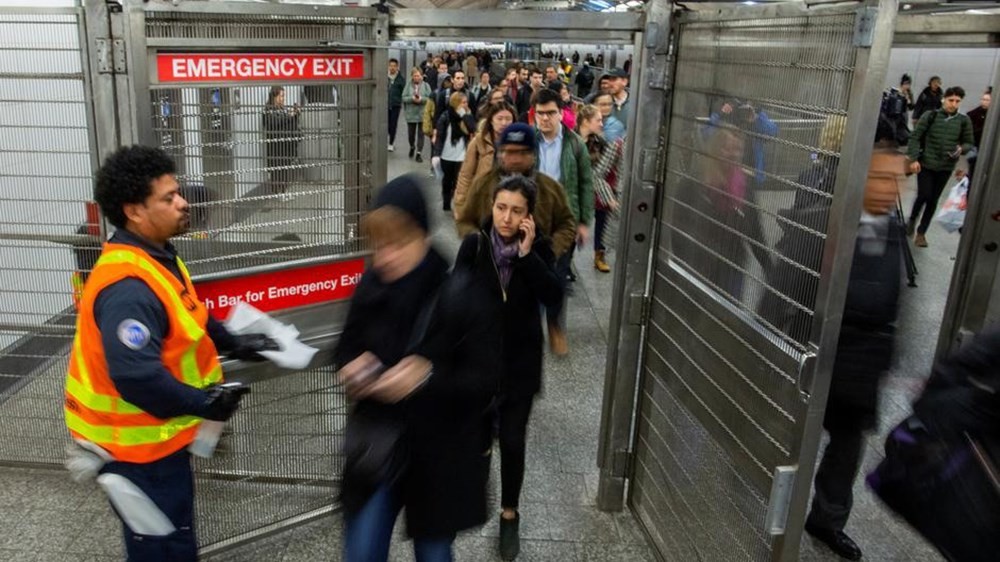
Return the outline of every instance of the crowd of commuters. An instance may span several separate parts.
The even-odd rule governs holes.
[[[417,175],[403,175],[380,189],[360,225],[373,250],[371,266],[358,283],[333,359],[352,406],[346,419],[341,503],[344,509],[344,553],[347,561],[386,561],[397,516],[403,509],[417,562],[450,561],[456,533],[484,524],[490,515],[487,488],[494,439],[499,444],[501,485],[498,550],[505,561],[520,554],[520,510],[531,412],[542,385],[545,336],[554,356],[569,354],[564,312],[573,276],[570,265],[574,251],[592,242],[596,271],[610,272],[606,251],[616,215],[630,106],[627,71],[611,69],[584,100],[570,95],[567,68],[514,65],[494,84],[489,52],[461,58],[455,53],[432,57],[404,78],[397,60],[389,61],[389,151],[394,150],[396,123],[402,117],[407,124],[410,157],[422,162],[423,134],[431,136],[432,164],[441,169],[442,204],[463,238],[452,268],[430,242],[433,215]],[[100,473],[130,482],[167,521],[160,533],[138,532],[143,516],[117,503],[129,560],[192,560],[197,557],[193,521],[193,481],[188,450],[203,419],[225,421],[235,413],[244,391],[223,385],[219,351],[240,360],[259,360],[277,344],[261,334],[236,336],[212,318],[190,290],[190,276],[169,240],[190,227],[188,204],[180,194],[175,164],[162,150],[129,146],[109,156],[97,174],[95,199],[117,231],[103,251],[82,292],[80,316],[66,384],[66,424],[81,449],[75,455],[96,457]],[[876,426],[879,381],[891,364],[905,236],[915,235],[916,246],[927,246],[926,232],[945,184],[963,154],[971,160],[981,140],[992,91],[967,116],[957,111],[966,91],[934,77],[914,102],[906,76],[884,99],[867,178],[824,424],[830,438],[816,474],[814,495],[805,530],[845,559],[860,560],[861,549],[845,532],[867,432]],[[933,471],[960,471],[980,491],[996,487],[995,473],[971,472],[976,462],[995,468],[998,335],[993,329],[956,357],[939,364],[913,415],[893,432],[886,446],[889,457],[868,479],[873,489],[946,554],[966,561],[996,550],[997,534],[961,542],[963,518],[997,524],[997,500],[965,497],[969,489]],[[820,270],[822,250],[788,228],[774,247],[788,259],[776,260],[756,241],[763,238],[757,192],[768,182],[765,144],[781,132],[766,111],[745,100],[724,99],[697,132],[705,156],[681,185],[671,226],[684,234],[672,240],[674,256],[735,301],[741,301],[750,254],[758,261],[769,284],[790,298],[759,304],[759,316],[786,334],[796,334],[794,268]],[[821,133],[822,156],[799,176],[792,206],[779,212],[784,222],[823,231],[836,167],[845,127],[844,116],[830,116]],[[262,116],[270,185],[277,192],[287,191],[297,156],[299,108],[286,106],[284,87],[271,87]],[[895,213],[900,180],[917,173],[918,193],[908,220]],[[747,237],[714,249],[723,259],[701,259],[707,242],[733,239],[732,230]],[[891,452],[926,445],[919,455],[895,459]],[[926,510],[931,504],[949,517],[943,521]],[[927,494],[906,494],[908,484]],[[913,110],[912,133],[905,116]]]

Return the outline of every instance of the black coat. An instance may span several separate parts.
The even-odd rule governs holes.
[[[543,337],[540,305],[551,306],[561,302],[563,290],[553,268],[555,259],[548,241],[540,238],[535,241],[532,252],[522,258],[515,258],[513,271],[506,292],[502,289],[493,256],[490,235],[492,224],[488,221],[483,230],[465,237],[456,258],[455,271],[467,270],[472,273],[477,283],[486,288],[494,302],[502,304],[503,332],[502,376],[500,388],[502,394],[528,396],[538,393],[541,389],[543,354]]]
[[[455,127],[452,118],[454,111],[449,108],[439,116],[435,123],[435,129],[437,133],[436,141],[432,147],[432,156],[441,156],[446,142],[449,142],[448,137],[448,132],[451,128],[452,141],[458,138],[464,138],[467,146],[475,133],[477,124],[474,112],[469,112],[465,116],[460,118],[461,122],[465,127],[465,131]]]
[[[270,141],[265,144],[266,163],[268,167],[287,166],[293,165],[298,155],[299,138],[298,127],[298,115],[289,112],[282,108],[275,107],[267,109],[262,116],[265,141]]]
[[[487,518],[486,484],[489,472],[491,437],[490,405],[499,385],[500,345],[500,307],[466,274],[447,275],[447,262],[432,249],[422,264],[405,277],[387,286],[370,270],[359,282],[335,356],[336,365],[343,365],[368,350],[389,367],[411,353],[424,356],[433,363],[433,373],[426,384],[398,404],[385,404],[368,399],[357,402],[348,417],[348,426],[362,419],[378,419],[401,426],[404,432],[397,450],[398,466],[394,467],[393,484],[406,509],[407,531],[411,537],[439,537],[484,523]],[[340,500],[349,514],[360,509],[374,490],[365,489],[345,471]],[[419,342],[412,342],[416,324],[425,306],[434,307],[426,334]]]

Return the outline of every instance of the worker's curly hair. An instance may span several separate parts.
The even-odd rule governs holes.
[[[174,174],[177,170],[174,162],[162,149],[136,145],[121,148],[107,158],[97,173],[94,192],[94,198],[106,218],[116,227],[123,229],[127,221],[123,206],[130,203],[142,203],[148,198],[152,190],[151,182],[166,174]]]

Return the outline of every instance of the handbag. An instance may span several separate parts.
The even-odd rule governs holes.
[[[401,442],[405,431],[402,421],[386,415],[384,409],[363,404],[354,408],[346,425],[344,447],[345,461],[344,478],[355,490],[355,497],[368,498],[381,485],[392,485],[405,470],[406,452]],[[425,338],[437,300],[436,292],[420,311],[415,321],[408,348],[412,348]]]

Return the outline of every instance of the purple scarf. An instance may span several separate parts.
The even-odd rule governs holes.
[[[499,274],[502,287],[506,290],[512,274],[514,258],[519,254],[518,241],[515,237],[512,242],[508,243],[501,237],[496,229],[492,227],[491,232],[491,245],[493,254],[493,258]]]

